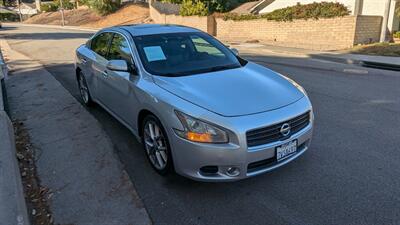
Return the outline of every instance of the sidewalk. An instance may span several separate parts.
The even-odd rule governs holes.
[[[20,173],[16,156],[15,142],[13,126],[8,116],[4,110],[5,108],[5,96],[3,96],[4,88],[3,90],[5,74],[1,68],[0,71],[0,224],[15,225],[30,225],[27,213]],[[3,63],[0,51],[0,64]]]
[[[36,165],[41,185],[51,190],[48,196],[51,213],[54,219],[54,224],[95,225],[101,224],[114,225],[145,225],[152,224],[143,204],[139,198],[131,181],[113,150],[112,144],[96,119],[64,89],[60,83],[39,64],[27,57],[11,49],[3,39],[1,45],[10,68],[10,75],[6,84],[10,110],[12,119],[23,122],[24,127],[29,133],[31,143],[35,150]]]
[[[269,45],[261,43],[252,43],[232,42],[228,42],[232,48],[236,48],[239,50],[246,52],[248,51],[254,53],[271,55],[272,54],[279,54],[318,59],[330,61],[339,63],[364,66],[385,69],[394,70],[400,70],[400,57],[374,56],[367,55],[349,54],[337,52],[326,52],[295,48],[278,46]]]

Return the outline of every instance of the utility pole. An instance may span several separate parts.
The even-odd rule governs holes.
[[[21,0],[17,0],[18,7],[19,19],[20,17],[20,22],[24,22],[23,21],[21,10]]]
[[[356,16],[357,16],[362,14],[363,0],[355,0],[355,5],[353,15]]]
[[[386,42],[387,30],[389,17],[391,2],[391,0],[385,0],[385,9],[382,23],[382,27],[381,31],[380,40],[381,43]]]
[[[60,0],[60,8],[62,23],[62,24],[60,25],[65,26],[64,12],[63,5],[63,0]]]
[[[41,0],[35,0],[36,10],[37,8],[38,12],[41,12]]]

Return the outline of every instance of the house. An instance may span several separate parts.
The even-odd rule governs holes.
[[[250,13],[259,14],[271,12],[277,9],[284,8],[290,6],[296,5],[298,3],[305,4],[309,4],[315,2],[324,2],[328,1],[341,3],[349,8],[353,15],[365,15],[384,16],[386,9],[386,1],[390,1],[390,6],[388,24],[387,28],[390,32],[399,31],[400,29],[400,19],[395,15],[395,10],[400,7],[400,0],[260,0],[245,12]]]
[[[21,3],[19,7],[18,6],[14,7],[7,7],[11,10],[18,14],[21,14],[22,18],[25,19],[30,17],[33,15],[37,14],[38,12],[34,3],[27,3],[23,2],[25,3]]]
[[[252,1],[244,3],[238,7],[232,10],[231,13],[244,14],[250,14],[250,13],[254,14],[258,14],[260,10],[264,9],[266,7],[276,0],[259,0],[257,1]]]

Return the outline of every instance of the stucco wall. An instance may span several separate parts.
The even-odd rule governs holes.
[[[372,16],[360,16],[356,18],[358,19],[357,20],[355,33],[354,44],[365,44],[369,43],[378,42],[380,38],[382,19],[382,17]]]

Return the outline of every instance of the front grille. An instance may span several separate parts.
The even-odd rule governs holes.
[[[292,135],[296,133],[304,128],[309,124],[310,120],[310,111],[303,114],[294,118],[274,125],[253,130],[247,132],[246,134],[248,147],[252,147],[271,143],[289,138]],[[284,123],[288,123],[291,127],[289,135],[285,136],[279,131]]]

